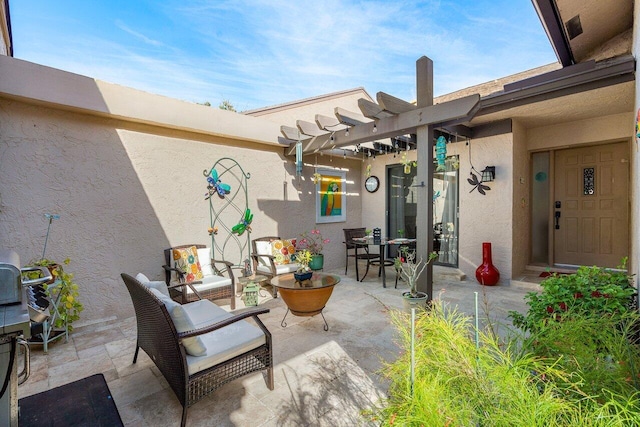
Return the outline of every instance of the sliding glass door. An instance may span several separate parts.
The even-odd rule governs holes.
[[[434,249],[439,255],[436,264],[458,267],[458,181],[457,156],[450,156],[445,163],[445,170],[434,173],[433,221],[434,227]],[[387,233],[390,238],[402,237],[416,238],[417,197],[416,190],[416,168],[411,168],[410,174],[405,174],[403,165],[388,165],[387,170]],[[388,256],[395,257],[394,248],[390,245]]]

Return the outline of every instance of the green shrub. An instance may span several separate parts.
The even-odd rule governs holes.
[[[615,315],[625,313],[635,305],[636,290],[633,284],[632,277],[623,272],[604,269],[597,267],[580,267],[575,274],[554,274],[541,282],[542,292],[530,292],[524,297],[529,307],[526,315],[513,311],[509,313],[514,325],[530,333],[545,325],[549,320],[558,320],[569,315],[584,314],[607,315]]]
[[[627,338],[630,328],[604,328],[604,324],[589,324],[591,317],[582,324],[563,322],[550,322],[538,341],[531,334],[525,341],[521,333],[503,342],[490,330],[478,331],[479,342],[476,346],[473,319],[456,311],[447,311],[435,303],[431,310],[421,312],[416,320],[415,365],[415,382],[412,389],[410,374],[410,325],[405,314],[395,313],[394,321],[400,333],[403,355],[383,368],[383,374],[390,380],[389,397],[378,410],[367,412],[368,419],[382,426],[497,426],[592,426],[596,427],[640,425],[640,396],[626,376],[636,373],[630,366],[637,362],[638,350]],[[584,335],[591,334],[593,342],[606,341],[612,354],[600,354],[592,364],[584,363],[589,357],[581,356],[569,361],[568,350],[578,344],[580,353],[587,353],[595,348],[603,348],[602,344],[580,343],[582,332],[569,340],[561,340],[572,326],[596,328],[584,330]],[[557,358],[538,356],[532,348],[552,355],[554,346],[558,346]],[[625,366],[619,363],[625,354],[633,354],[633,362]],[[637,314],[629,313],[628,327],[638,320]],[[608,388],[593,388],[601,379]],[[607,377],[603,371],[616,371]],[[561,359],[567,355],[567,364]]]

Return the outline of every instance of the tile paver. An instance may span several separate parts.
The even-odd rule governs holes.
[[[269,391],[260,372],[246,376],[224,386],[189,409],[188,426],[316,426],[340,426],[369,425],[360,415],[360,411],[371,407],[384,398],[388,385],[379,372],[383,360],[391,361],[400,351],[396,344],[396,334],[390,320],[390,310],[402,309],[401,293],[407,288],[401,283],[396,290],[392,287],[383,289],[377,277],[370,274],[363,283],[355,281],[354,275],[343,277],[328,303],[324,313],[330,328],[326,333],[319,315],[311,318],[288,316],[286,329],[279,326],[286,307],[281,299],[264,298],[260,304],[272,310],[261,318],[273,334],[275,377],[275,390]],[[73,381],[98,372],[104,373],[125,425],[130,426],[179,426],[182,408],[164,379],[147,356],[141,351],[137,365],[131,364],[135,343],[135,318],[129,318],[112,323],[108,329],[105,325],[80,327],[75,330],[69,343],[53,343],[47,356],[39,346],[32,349],[32,376],[19,390],[19,396],[23,397]],[[508,310],[525,310],[523,297],[530,289],[518,286],[481,287],[473,280],[458,281],[447,269],[434,268],[434,293],[448,304],[457,306],[460,311],[472,314],[475,303],[475,292],[479,292],[480,303],[487,300],[492,320],[506,322]],[[393,281],[393,271],[388,269],[388,281]],[[481,307],[481,318],[486,316]]]

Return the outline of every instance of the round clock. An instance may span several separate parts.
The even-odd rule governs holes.
[[[379,179],[375,176],[371,176],[366,179],[365,183],[365,187],[368,192],[372,193],[378,190],[380,184]]]

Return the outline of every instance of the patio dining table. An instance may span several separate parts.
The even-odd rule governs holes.
[[[415,244],[416,239],[402,238],[396,238],[392,239],[384,238],[376,239],[371,236],[366,237],[356,238],[351,239],[358,245],[365,246],[378,246],[379,250],[380,258],[375,260],[367,261],[372,265],[379,265],[379,274],[382,278],[383,287],[386,288],[386,276],[385,267],[394,265],[394,259],[386,259],[387,248],[391,245],[406,245]],[[362,282],[368,273],[368,269],[360,280]],[[356,256],[357,254],[357,246],[356,248]]]

